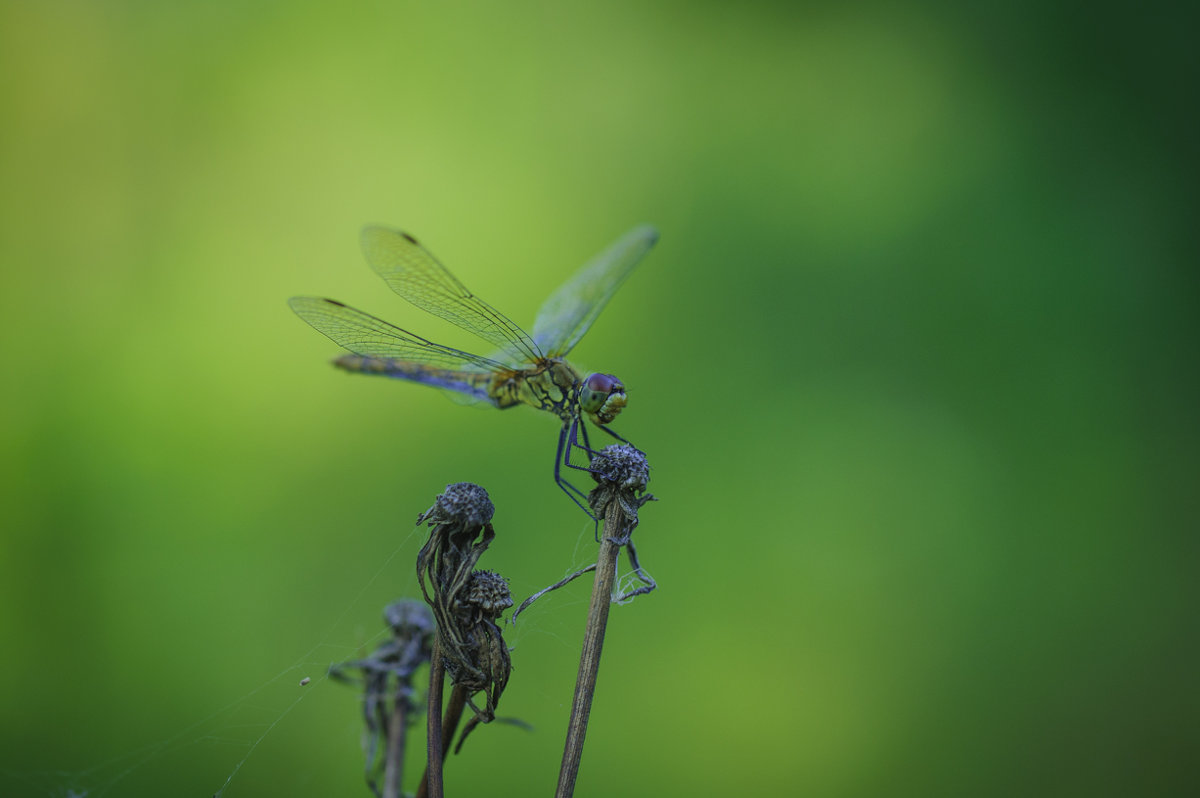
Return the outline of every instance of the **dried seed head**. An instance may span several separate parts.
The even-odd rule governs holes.
[[[396,638],[405,639],[410,639],[420,636],[433,634],[434,628],[434,622],[432,614],[426,604],[418,600],[402,599],[390,604],[385,608],[384,615],[385,624],[389,626]]]
[[[592,460],[590,471],[598,484],[611,483],[612,487],[623,490],[641,490],[647,486],[649,479],[649,466],[644,454],[633,445],[621,444],[606,447]]]
[[[644,454],[633,446],[625,444],[605,447],[593,459],[589,469],[598,485],[588,494],[588,502],[594,518],[606,517],[614,503],[619,507],[621,520],[616,526],[606,525],[606,537],[623,546],[630,543],[632,533],[638,522],[638,510],[647,502],[655,499],[645,491],[649,478],[649,466]]]
[[[461,602],[467,607],[478,610],[483,617],[495,619],[513,604],[507,580],[497,573],[490,571],[475,571],[472,575]]]
[[[491,522],[494,508],[484,489],[469,483],[450,484],[429,510],[418,517],[418,523],[427,522],[431,528],[429,538],[417,556],[416,570],[425,600],[432,610],[436,625],[436,645],[447,674],[456,687],[466,690],[468,703],[475,714],[463,730],[463,737],[478,724],[495,719],[495,707],[507,683],[511,669],[511,661],[496,618],[513,603],[505,580],[496,573],[474,570],[477,562],[497,534]],[[487,695],[482,709],[471,698],[481,691]]]
[[[443,493],[437,499],[434,506],[418,518],[418,522],[459,524],[468,527],[480,527],[490,522],[494,512],[494,506],[485,490],[476,484],[463,482],[448,485]]]

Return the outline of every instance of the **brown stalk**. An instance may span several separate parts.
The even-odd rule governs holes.
[[[442,730],[441,743],[441,757],[443,764],[449,752],[451,743],[459,725],[467,700],[467,692],[465,688],[457,685],[453,687],[441,726]],[[428,798],[429,769],[427,767],[416,793],[416,798]]]
[[[607,507],[595,573],[595,577],[588,615],[568,730],[555,798],[567,798],[572,795],[581,761],[590,713],[595,690],[608,617],[612,601],[612,591],[615,579],[617,558],[622,547],[616,542],[621,512],[620,503],[613,501]]]
[[[602,514],[604,519],[577,680],[555,798],[570,798],[573,793],[579,769],[598,676],[599,666],[610,608],[614,601],[623,601],[652,591],[656,586],[653,579],[641,568],[632,539],[632,534],[638,523],[638,509],[654,497],[643,493],[649,478],[649,468],[643,453],[630,445],[605,447],[592,461],[590,470],[598,484],[589,496],[589,503],[597,516]],[[626,548],[634,573],[644,585],[620,596],[613,597],[617,559],[622,548]]]
[[[443,696],[445,670],[439,633],[434,645],[431,663],[430,680],[428,692],[427,753],[426,784],[430,798],[444,798],[443,777],[443,769],[444,755],[442,733],[441,708]]]
[[[393,705],[393,710],[389,723],[389,731],[382,798],[402,798],[403,762],[407,725],[408,702],[406,698],[398,696]]]

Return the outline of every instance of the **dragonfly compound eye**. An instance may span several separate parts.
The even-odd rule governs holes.
[[[581,385],[579,394],[580,406],[583,411],[593,415],[602,424],[607,424],[617,416],[626,404],[626,396],[624,386],[615,376],[593,372]]]

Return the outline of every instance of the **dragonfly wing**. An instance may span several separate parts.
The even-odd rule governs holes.
[[[314,297],[293,297],[288,303],[295,313],[317,330],[359,357],[345,356],[336,361],[338,365],[349,370],[380,374],[423,383],[494,403],[485,389],[493,373],[508,370],[505,365],[492,360],[431,342],[371,315],[330,299]]]
[[[408,233],[375,225],[363,229],[361,240],[364,253],[370,265],[396,293],[420,309],[442,318],[490,342],[509,354],[510,359],[531,363],[542,359],[542,354],[528,334],[503,314],[473,294]]]
[[[585,334],[609,300],[639,261],[658,239],[658,232],[651,226],[641,226],[629,232],[583,267],[545,302],[540,310],[534,326],[534,342],[550,357],[565,356]]]

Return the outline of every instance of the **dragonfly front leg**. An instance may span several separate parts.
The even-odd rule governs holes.
[[[598,424],[599,429],[604,431],[619,441],[632,446],[633,444],[611,429],[607,426]]]

